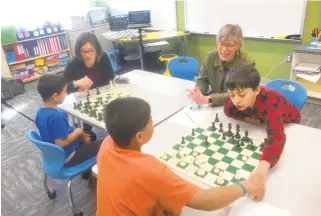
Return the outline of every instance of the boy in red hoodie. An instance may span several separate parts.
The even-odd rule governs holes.
[[[259,87],[260,79],[259,73],[253,65],[248,64],[237,66],[227,73],[225,82],[230,98],[224,106],[224,111],[227,116],[238,120],[247,121],[251,121],[256,120],[266,124],[267,139],[266,139],[259,165],[252,174],[252,176],[259,177],[264,183],[270,168],[275,166],[280,159],[286,140],[286,136],[284,132],[284,123],[288,122],[299,123],[301,119],[301,115],[299,110],[281,94],[275,91]],[[263,198],[263,196],[258,197],[253,197],[253,199],[259,200]]]

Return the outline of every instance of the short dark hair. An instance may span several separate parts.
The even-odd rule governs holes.
[[[106,106],[105,113],[105,123],[107,132],[109,133],[116,145],[122,148],[127,147],[130,143],[131,139],[140,131],[144,129],[150,120],[151,110],[150,106],[147,102],[142,99],[134,97],[126,97],[124,98],[118,98],[112,101]]]
[[[87,43],[87,42],[89,43],[95,48],[97,57],[96,60],[98,63],[103,54],[103,51],[101,46],[95,34],[91,32],[83,32],[85,33],[80,34],[77,39],[75,45],[75,54],[76,58],[82,61],[83,61],[83,59],[80,52],[81,47]]]
[[[48,73],[43,75],[38,79],[38,82],[37,89],[43,100],[44,101],[46,101],[51,98],[50,97],[56,93],[58,94],[62,92],[63,88],[67,85],[67,83],[63,75],[53,74]]]
[[[243,65],[238,65],[232,68],[227,74],[225,80],[225,85],[228,90],[240,89],[247,88],[251,88],[254,90],[259,86],[260,80],[260,75],[256,68],[251,64],[241,64]]]

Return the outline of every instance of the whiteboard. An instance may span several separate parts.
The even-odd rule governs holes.
[[[216,34],[223,25],[230,23],[240,25],[243,31],[244,36],[251,37],[257,37],[272,38],[281,35],[302,34],[303,30],[304,21],[306,6],[305,0],[185,0],[185,29],[192,32]]]
[[[128,14],[129,11],[150,10],[151,12],[151,21],[153,29],[164,30],[177,30],[176,11],[176,4],[175,0],[161,0],[163,1],[155,0],[109,0],[110,9],[111,11],[111,15],[115,15]]]

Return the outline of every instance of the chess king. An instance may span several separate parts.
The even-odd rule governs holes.
[[[263,182],[265,182],[270,169],[275,166],[281,157],[286,140],[286,136],[284,132],[284,123],[299,123],[301,119],[301,115],[299,110],[281,94],[275,91],[267,89],[263,87],[259,87],[260,79],[259,73],[253,65],[249,64],[234,66],[226,75],[225,84],[230,98],[224,106],[224,112],[227,116],[238,120],[261,123],[266,125],[267,138],[265,140],[265,145],[259,147],[263,150],[260,162],[258,166],[251,175],[250,178],[257,177]],[[264,196],[252,197],[256,200],[261,200]]]

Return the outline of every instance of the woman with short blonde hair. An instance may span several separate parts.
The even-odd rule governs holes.
[[[242,47],[244,47],[243,38],[243,34],[242,30],[240,26],[236,24],[225,24],[219,31],[216,38],[217,46],[217,50],[212,51],[208,53],[204,62],[198,75],[195,79],[196,83],[196,88],[189,90],[189,97],[193,100],[198,104],[223,105],[229,99],[229,95],[226,88],[224,84],[225,78],[226,75],[233,66],[241,64],[251,64],[255,65],[254,61],[251,61],[246,54],[242,51]]]

